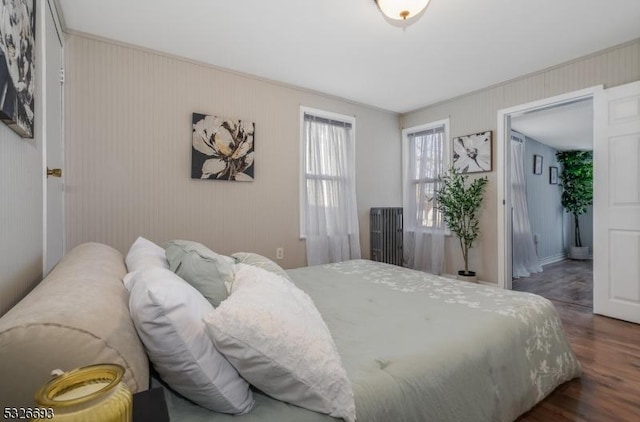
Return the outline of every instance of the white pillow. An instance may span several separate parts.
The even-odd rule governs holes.
[[[178,392],[203,407],[223,413],[240,414],[248,412],[254,406],[254,399],[248,383],[242,379],[231,365],[215,348],[207,333],[202,318],[214,309],[212,305],[195,289],[168,269],[158,268],[148,268],[134,272],[130,295],[129,306],[134,324],[150,359],[162,379]]]
[[[355,407],[353,392],[330,332],[309,296],[283,277],[257,267],[237,263],[235,279],[230,296],[205,317],[204,321],[217,349],[223,353],[245,379],[262,391],[275,398],[292,404],[349,421],[355,421]]]
[[[138,237],[129,250],[125,259],[128,272],[130,273],[134,271],[149,267],[165,268],[169,268],[169,265],[165,255],[165,249],[142,237]]]

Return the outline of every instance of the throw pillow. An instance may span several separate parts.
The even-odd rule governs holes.
[[[181,240],[172,240],[165,245],[166,256],[169,263],[169,268],[194,287],[215,307],[227,298],[229,289],[234,279],[234,267],[235,262],[232,258],[217,254],[205,246],[197,242]]]
[[[255,253],[245,252],[239,252],[231,255],[231,257],[235,259],[236,263],[240,263],[257,267],[259,267],[266,270],[286,278],[286,279],[291,280],[290,278],[283,268],[281,267],[275,262],[266,257]]]
[[[217,351],[207,333],[202,318],[213,310],[211,304],[189,284],[167,269],[150,268],[136,271],[133,276],[135,280],[131,285],[129,307],[134,324],[150,359],[162,379],[171,387],[184,396],[203,407],[220,412],[234,414],[242,414],[248,412],[254,406],[254,399],[247,382],[241,378],[228,361]]]
[[[138,237],[129,250],[126,256],[125,261],[129,273],[138,270],[149,267],[169,268],[169,265],[165,256],[165,250],[161,247],[150,241],[142,237]]]
[[[352,389],[334,342],[324,321],[309,296],[284,278],[260,268],[237,263],[236,277],[230,297],[205,317],[204,321],[217,349],[222,352],[244,378],[260,390],[275,398],[295,405],[343,419],[349,422],[355,420],[355,407]]]

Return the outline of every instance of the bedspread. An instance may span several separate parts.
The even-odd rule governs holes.
[[[411,421],[416,422],[483,422],[512,421],[535,405],[560,384],[580,375],[580,367],[564,334],[558,314],[551,303],[540,296],[459,281],[372,261],[355,260],[339,263],[301,268],[287,271],[295,284],[310,295],[332,333],[354,391],[357,421],[363,422]],[[331,417],[289,405],[256,392],[257,405],[249,414],[238,416],[223,415],[200,408],[172,394],[167,395],[172,418],[181,421],[293,422],[332,421]]]
[[[292,270],[288,272],[296,284],[311,296],[331,331],[354,389],[357,416],[359,421],[512,421],[545,397],[558,385],[579,375],[580,367],[566,339],[557,313],[551,302],[539,296],[444,278],[395,266],[364,260],[355,260],[340,263]]]

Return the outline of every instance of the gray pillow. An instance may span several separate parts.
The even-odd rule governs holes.
[[[270,272],[274,273],[287,279],[291,281],[291,280],[287,273],[276,263],[268,258],[261,255],[255,253],[245,252],[239,252],[231,255],[235,260],[236,263],[240,263],[253,266],[258,267]]]
[[[232,258],[217,254],[205,246],[197,242],[181,240],[168,241],[165,246],[165,250],[170,269],[195,288],[215,307],[228,297],[228,291],[234,279],[234,272],[233,267],[235,263]]]

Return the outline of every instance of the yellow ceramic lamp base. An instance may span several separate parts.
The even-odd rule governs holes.
[[[132,394],[122,380],[124,369],[121,365],[110,364],[98,364],[72,370],[54,378],[37,391],[35,398],[36,404],[41,407],[53,409],[53,421],[75,422],[79,421],[94,422],[130,422],[132,418]],[[35,421],[52,420],[43,418],[36,418]]]

